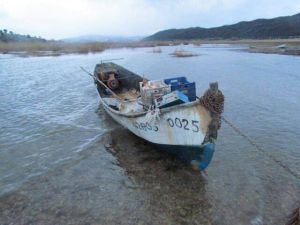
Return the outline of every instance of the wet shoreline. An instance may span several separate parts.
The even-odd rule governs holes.
[[[296,56],[300,56],[300,46],[296,47],[291,47],[284,49],[282,49],[274,47],[262,47],[248,48],[246,51],[250,53],[258,53],[271,54],[288,55]]]
[[[53,171],[38,177],[30,181],[17,190],[0,197],[1,224],[127,224],[172,224],[176,223],[183,224],[209,224],[210,218],[210,208],[205,195],[205,179],[198,173],[193,171],[175,158],[157,149],[131,134],[123,128],[117,127],[116,129],[106,134],[83,152],[77,161],[62,166]],[[107,165],[110,170],[117,171],[118,175],[114,173],[109,177],[92,164],[97,164],[100,157],[107,157],[111,163]],[[106,196],[107,188],[117,188],[114,196]],[[104,143],[112,143],[111,147],[116,158],[111,155],[112,150],[105,151]],[[105,180],[100,181],[103,175]],[[194,195],[196,190],[198,198]]]
[[[194,171],[173,156],[164,152],[132,134],[108,119],[108,125],[112,125],[112,129],[93,142],[83,151],[79,155],[77,159],[29,181],[16,190],[1,196],[0,201],[0,224],[63,224],[76,224],[80,225],[95,224],[196,224],[230,224],[238,221],[246,224],[271,224],[283,224],[288,215],[289,207],[280,215],[274,215],[271,209],[264,211],[265,216],[257,215],[252,204],[246,207],[250,199],[243,194],[228,205],[218,196],[224,187],[219,187],[213,170],[209,170],[207,175]],[[238,211],[240,204],[247,208],[251,206],[252,212]],[[218,163],[220,156],[213,163]],[[220,189],[219,193],[213,193]],[[294,192],[291,188],[290,194]],[[99,167],[99,163],[104,164]]]

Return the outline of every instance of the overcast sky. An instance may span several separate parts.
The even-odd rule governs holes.
[[[5,28],[14,32],[58,39],[89,34],[133,36],[142,36],[152,34],[163,29],[193,27],[191,26],[211,27],[235,23],[244,20],[250,20],[258,18],[270,18],[278,16],[292,15],[300,12],[300,0],[151,0],[61,0],[0,0],[0,30]]]

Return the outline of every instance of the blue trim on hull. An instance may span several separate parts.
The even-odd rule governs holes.
[[[173,145],[153,144],[159,149],[161,149],[167,152],[175,155],[182,161],[189,165],[196,165],[199,170],[201,171],[206,169],[212,160],[215,149],[215,144],[213,143],[208,143],[202,146],[185,146]]]

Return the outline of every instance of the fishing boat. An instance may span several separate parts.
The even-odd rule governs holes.
[[[218,88],[218,83],[211,83],[209,88],[200,99],[196,95],[195,82],[188,82],[185,77],[180,77],[151,81],[128,70],[121,66],[111,62],[97,64],[94,71],[94,74],[90,74],[93,78],[100,96],[100,100],[106,112],[117,122],[139,137],[155,145],[159,148],[175,154],[184,161],[190,164],[194,169],[205,170],[211,161],[215,150],[215,142],[217,138],[217,132],[221,124],[221,114],[223,110],[224,102],[224,97],[222,93]]]

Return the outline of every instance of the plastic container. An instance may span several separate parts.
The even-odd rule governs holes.
[[[162,80],[157,80],[153,81],[148,81],[146,85],[144,86],[143,87],[143,82],[140,82],[140,90],[142,102],[147,105],[151,105],[153,104],[155,99],[159,98],[171,92],[171,88],[170,85],[164,84],[166,83]]]
[[[173,78],[165,79],[164,81],[166,84],[171,86],[171,91],[175,91],[177,90],[183,93],[188,97],[190,101],[195,101],[196,99],[196,87],[195,82],[189,82],[186,77],[177,77]]]
[[[176,91],[170,93],[165,95],[160,98],[153,100],[155,101],[155,105],[159,108],[164,108],[173,106],[189,102],[189,100],[187,96],[181,92],[176,90]]]

